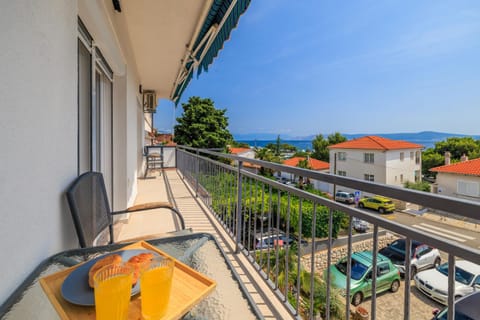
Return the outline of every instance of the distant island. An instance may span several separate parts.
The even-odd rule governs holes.
[[[471,137],[476,140],[480,139],[480,135],[471,135],[450,133],[429,131],[422,131],[424,132],[412,133],[390,133],[384,134],[380,133],[376,134],[341,134],[349,140],[368,135],[373,135],[395,140],[403,140],[422,145],[426,148],[432,148],[436,142],[445,140],[451,137]],[[252,133],[250,134],[233,134],[236,141],[248,143],[252,147],[256,146],[261,147],[269,143],[276,141],[278,134],[268,133]],[[315,137],[317,135],[311,135],[302,137],[298,137],[280,134],[280,137],[283,143],[288,143],[294,145],[299,149],[303,150],[307,149],[311,149],[311,142]],[[323,134],[325,138],[329,134]]]

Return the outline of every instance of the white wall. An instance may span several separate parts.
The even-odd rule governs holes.
[[[77,174],[77,140],[77,16],[76,1],[52,0],[33,1],[20,0],[16,1],[2,1],[0,13],[0,84],[0,229],[0,252],[8,255],[8,263],[0,263],[0,302],[4,301],[13,290],[42,260],[54,253],[78,244],[70,215],[64,196],[64,191]]]
[[[381,151],[375,150],[340,149],[330,149],[330,173],[333,174],[335,167],[334,161],[335,157],[335,153],[342,152],[346,152],[346,160],[344,161],[336,159],[336,172],[342,171],[346,171],[346,176],[364,180],[364,174],[373,174],[374,176],[375,182],[381,183],[385,183],[386,177],[386,153]],[[374,163],[364,163],[364,153],[374,153]]]
[[[457,174],[438,172],[436,179],[436,184],[438,187],[437,193],[442,195],[449,196],[476,201],[480,201],[480,197],[473,197],[469,196],[461,195],[457,193],[457,181],[473,182],[479,184],[480,184],[480,177],[478,176],[461,175]]]
[[[387,169],[386,184],[399,186],[403,186],[406,181],[415,182],[415,171],[419,170],[421,175],[421,162],[418,164],[416,164],[415,157],[415,152],[421,149],[404,149],[400,150],[395,150],[387,151]],[[404,154],[404,159],[402,162],[400,159],[400,154],[402,151]],[[410,152],[413,152],[413,160],[410,156]],[[403,175],[403,182],[401,179],[401,175]]]
[[[136,179],[142,166],[143,114],[138,91],[139,79],[129,47],[129,42],[120,15],[115,16],[110,1],[70,0],[46,0],[38,1],[19,0],[15,1],[2,1],[0,13],[0,41],[3,45],[0,51],[0,191],[0,252],[6,253],[15,248],[15,253],[8,256],[9,264],[0,264],[0,302],[4,301],[13,290],[42,260],[57,252],[79,246],[64,194],[67,188],[77,175],[77,59],[78,17],[79,15],[114,72],[114,201],[114,209],[122,209],[133,203],[136,193]]]

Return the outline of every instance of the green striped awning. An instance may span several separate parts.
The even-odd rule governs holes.
[[[186,88],[192,77],[195,68],[198,76],[204,71],[208,71],[208,68],[223,47],[224,42],[228,39],[232,30],[236,27],[240,17],[246,10],[251,0],[214,0],[208,14],[195,42],[188,60],[184,64],[184,68],[176,82],[171,99],[177,105],[183,92]]]

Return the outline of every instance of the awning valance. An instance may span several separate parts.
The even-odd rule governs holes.
[[[170,98],[177,105],[181,96],[191,79],[195,68],[197,71],[197,77],[203,71],[208,71],[208,68],[223,47],[224,42],[229,38],[231,32],[236,26],[240,17],[246,10],[251,0],[214,0],[196,39],[194,43],[193,47],[187,49],[186,59],[184,59],[182,67],[175,81]]]

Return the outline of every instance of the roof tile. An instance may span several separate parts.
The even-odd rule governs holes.
[[[329,169],[329,164],[330,163],[319,160],[313,158],[309,158],[309,164],[313,171],[314,170],[325,170]],[[286,165],[296,167],[300,161],[307,159],[304,157],[294,157],[283,161],[283,164]]]
[[[355,139],[329,146],[330,149],[355,149],[378,150],[393,150],[402,149],[423,148],[423,146],[419,144],[411,143],[406,141],[389,139],[377,136],[366,136]]]
[[[469,160],[468,161],[460,162],[448,165],[438,166],[440,167],[431,168],[430,171],[435,172],[455,173],[458,174],[471,175],[480,176],[480,158]]]

